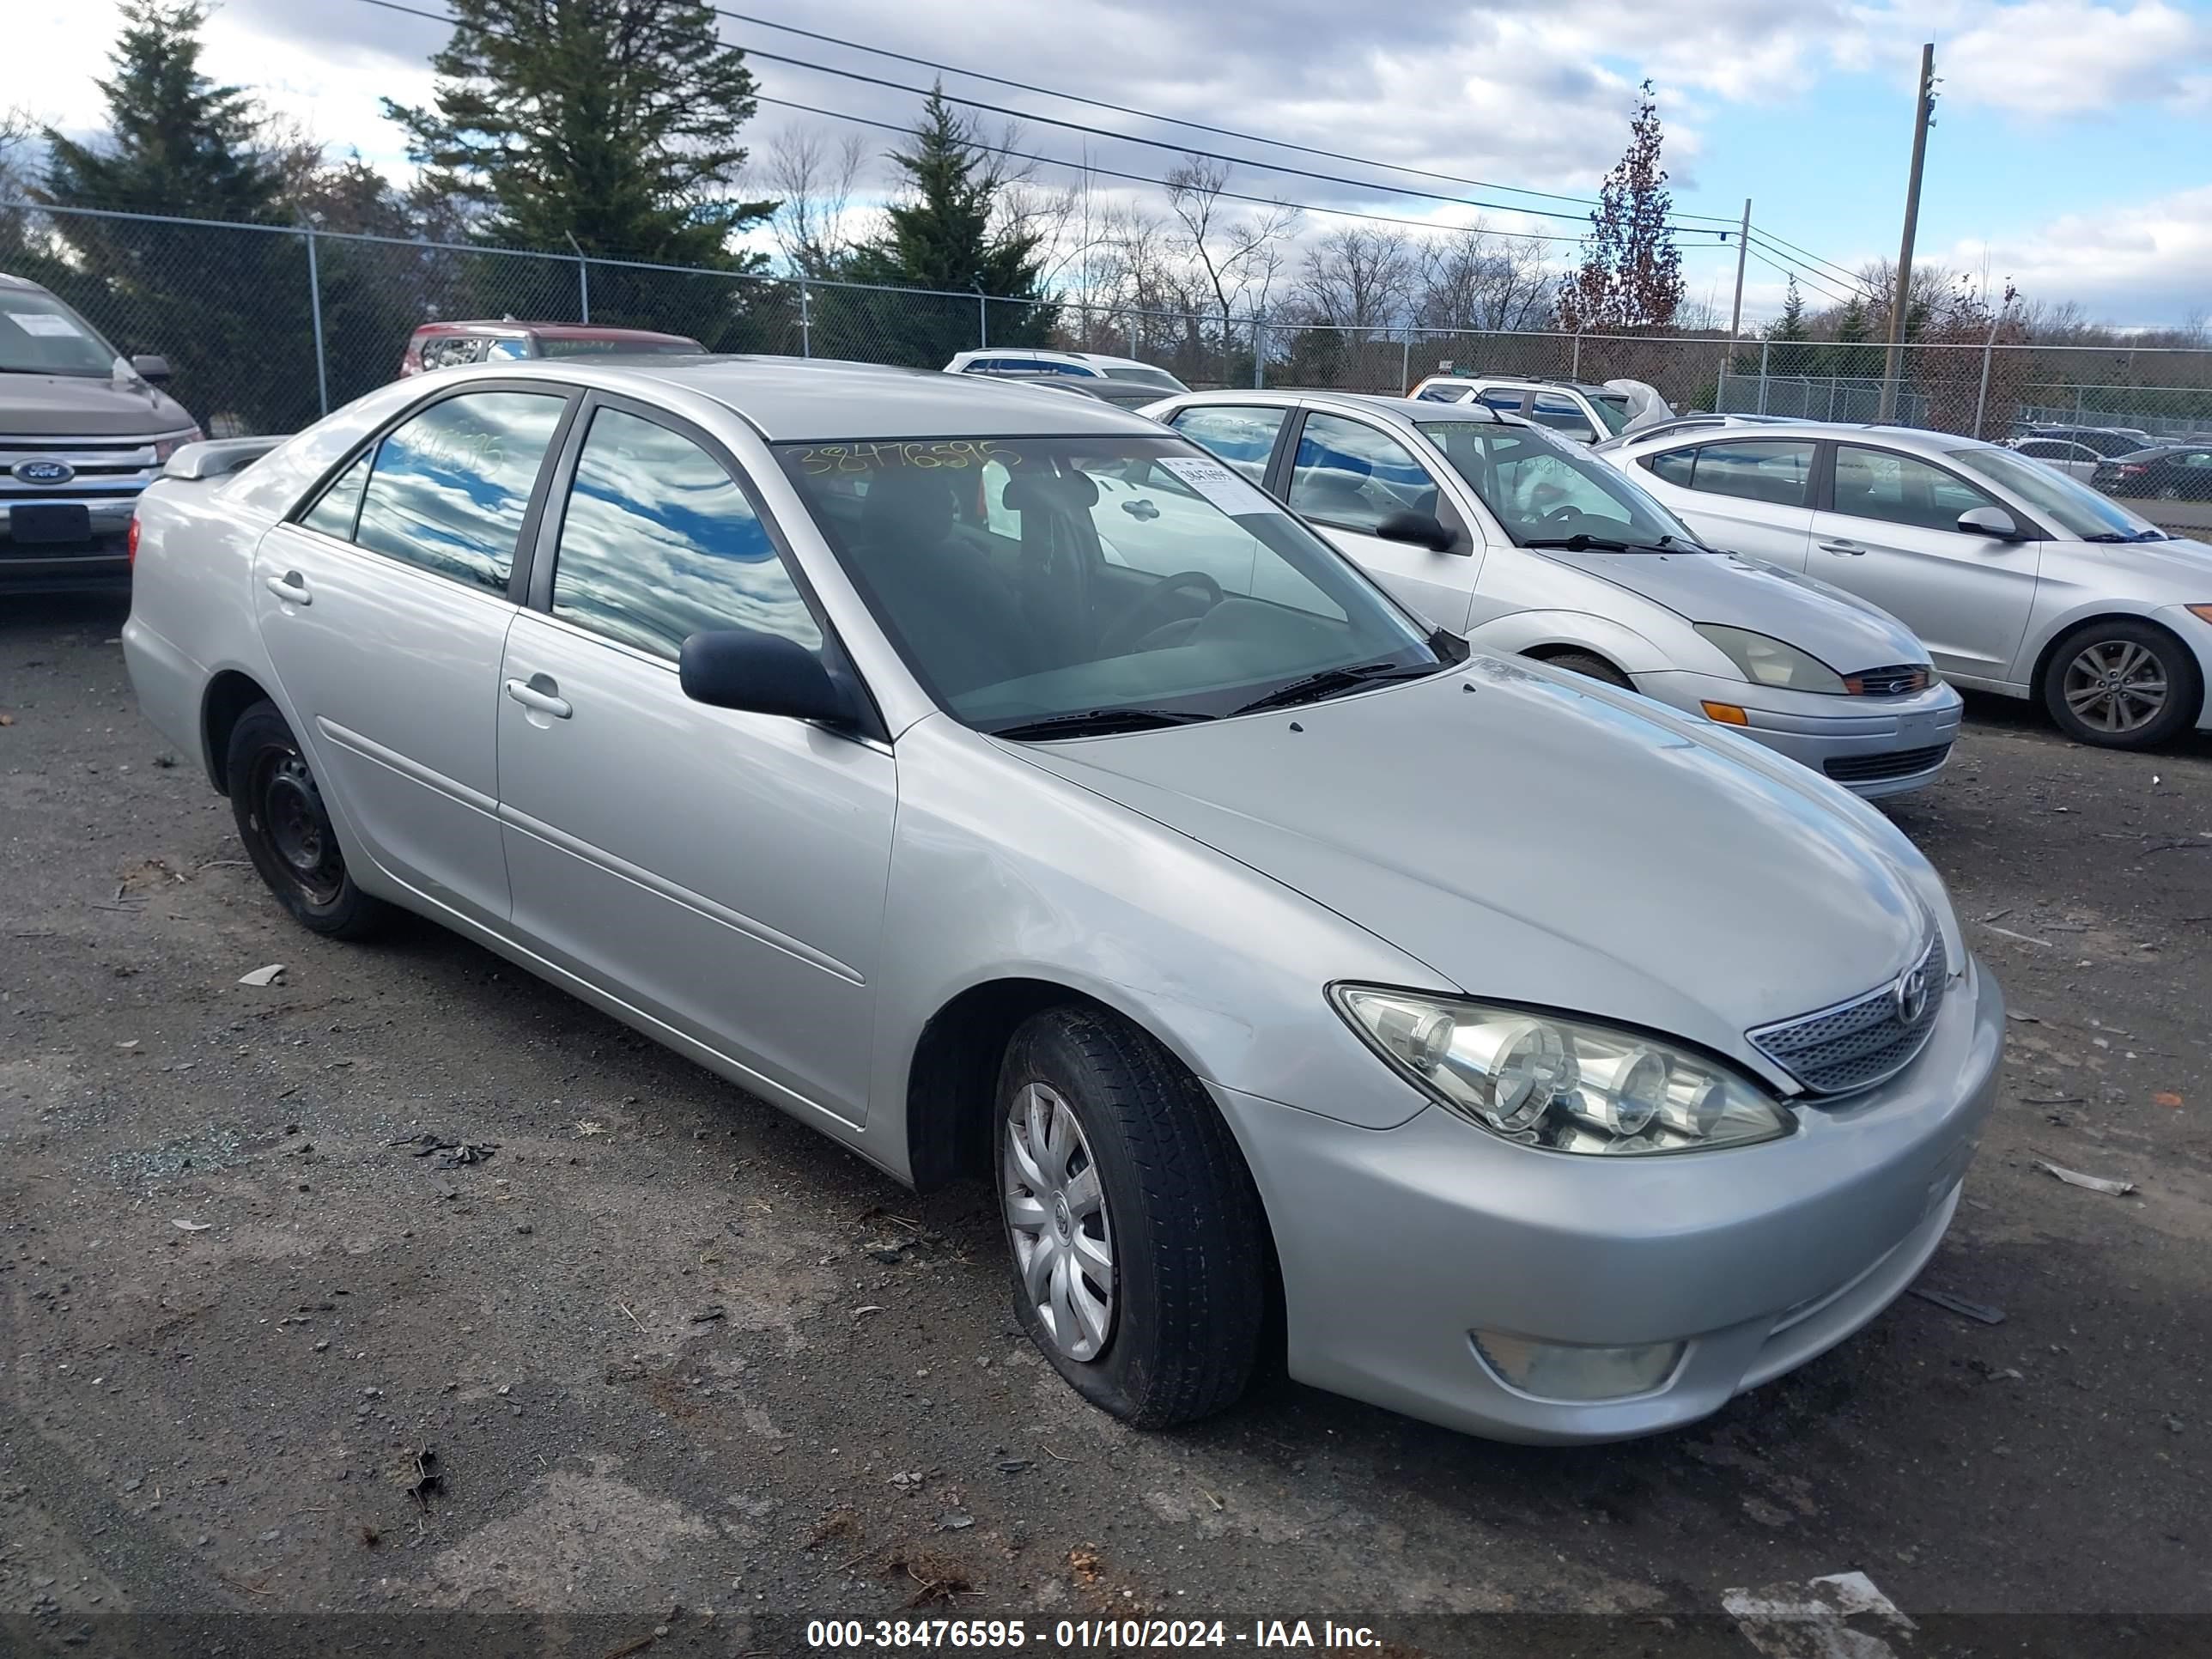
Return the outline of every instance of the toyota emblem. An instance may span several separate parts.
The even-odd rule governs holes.
[[[1894,1007],[1899,1022],[1906,1027],[1916,1026],[1926,1012],[1929,999],[1927,968],[1924,964],[1916,966],[1899,976],[1893,988]]]

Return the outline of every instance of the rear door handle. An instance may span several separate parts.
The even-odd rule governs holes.
[[[525,707],[557,719],[566,720],[573,715],[573,707],[568,701],[520,679],[509,678],[503,683],[507,696]]]
[[[281,599],[297,605],[305,606],[312,604],[312,595],[303,577],[295,571],[285,573],[283,576],[272,575],[264,578],[264,585],[270,592]]]
[[[1837,555],[1856,556],[1863,556],[1866,550],[1851,543],[1837,541],[1819,544],[1821,550]]]

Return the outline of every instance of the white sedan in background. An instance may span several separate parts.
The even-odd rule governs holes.
[[[1547,659],[1734,729],[1869,798],[1905,793],[1931,782],[1945,764],[1961,714],[1961,698],[1931,670],[1925,647],[1894,617],[1797,574],[1711,550],[1646,492],[1573,441],[1486,406],[1326,392],[1244,391],[1186,394],[1146,410],[1298,512],[1403,601],[1483,650]],[[1150,478],[1117,508],[1134,520],[1180,509]],[[1192,583],[1234,579],[1192,562]]]

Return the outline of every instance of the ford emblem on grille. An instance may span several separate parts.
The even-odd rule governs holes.
[[[13,476],[20,481],[32,484],[49,485],[64,483],[74,478],[76,471],[70,465],[58,460],[33,459],[17,462],[12,468]]]

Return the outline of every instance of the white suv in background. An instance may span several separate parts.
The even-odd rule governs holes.
[[[1438,374],[1426,377],[1408,394],[1417,400],[1454,404],[1480,402],[1504,414],[1517,415],[1568,437],[1591,443],[1621,434],[1632,416],[1629,395],[1599,385],[1545,379]]]
[[[962,351],[945,365],[946,373],[987,374],[1056,374],[1081,378],[1100,378],[1133,382],[1158,388],[1164,394],[1185,392],[1190,389],[1171,374],[1136,360],[1100,354],[1018,347],[1004,347]]]

